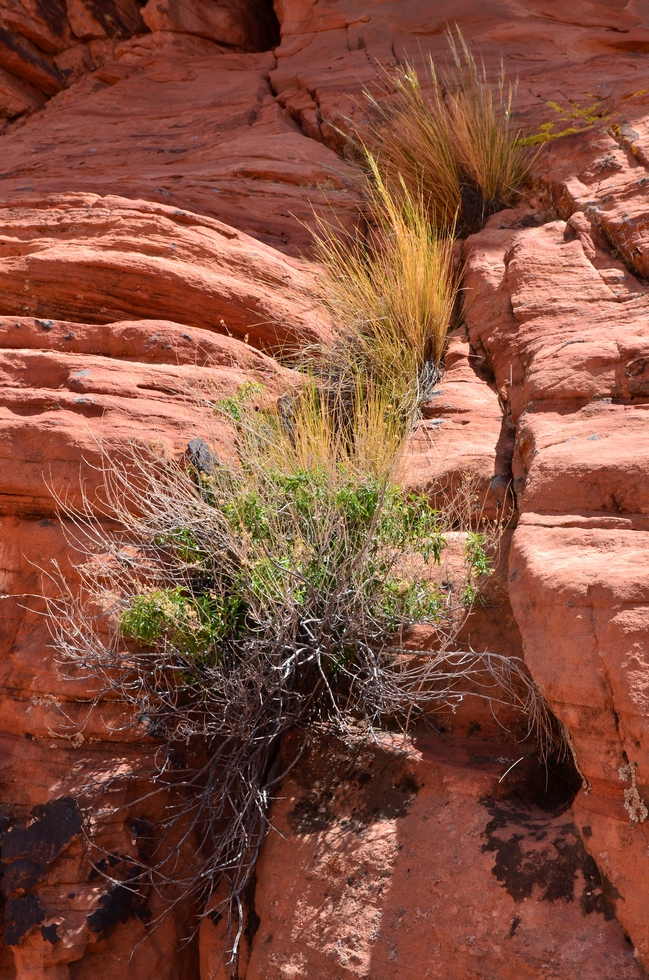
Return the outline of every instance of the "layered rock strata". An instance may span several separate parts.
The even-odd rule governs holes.
[[[647,124],[645,83],[649,22],[642,2],[578,3],[566,11],[543,2],[423,5],[416,0],[360,5],[354,0],[276,0],[274,7],[259,0],[110,0],[1,0],[0,5],[0,114],[4,125],[0,220],[0,425],[2,742],[3,979],[85,980],[89,976],[232,977],[504,978],[526,976],[641,979],[649,960],[646,908],[647,697],[647,347]],[[363,118],[362,88],[384,85],[383,67],[401,58],[444,57],[444,27],[456,21],[487,62],[519,77],[520,119],[527,126],[584,129],[551,142],[535,164],[536,191],[519,209],[497,215],[466,244],[466,327],[451,340],[445,374],[409,444],[409,482],[437,494],[472,479],[482,517],[515,511],[489,604],[466,628],[473,648],[522,656],[571,737],[584,785],[569,811],[544,791],[543,769],[521,749],[476,712],[443,721],[444,736],[387,742],[354,759],[344,746],[325,742],[285,781],[272,818],[283,835],[268,836],[250,898],[244,950],[233,968],[222,962],[222,928],[207,918],[191,942],[191,909],[177,909],[155,931],[151,925],[163,908],[153,893],[141,899],[110,881],[128,879],[165,804],[132,805],[150,773],[155,746],[140,731],[109,728],[100,712],[80,725],[89,691],[61,677],[37,599],[52,559],[74,582],[73,553],[50,493],[96,488],[101,450],[131,441],[179,456],[202,425],[203,388],[229,395],[246,379],[260,380],[273,398],[291,381],[272,350],[312,340],[330,330],[311,267],[299,257],[309,246],[313,207],[351,227],[363,185],[340,132]],[[101,816],[98,854],[85,837],[92,814]]]
[[[631,276],[620,262],[596,246],[584,215],[577,213],[568,222],[551,221],[538,228],[520,228],[520,214],[498,215],[471,242],[467,286],[475,291],[475,302],[467,317],[474,344],[487,352],[497,383],[509,407],[517,430],[513,469],[520,519],[511,544],[509,591],[530,670],[570,733],[585,784],[573,806],[585,843],[610,883],[619,918],[645,956],[643,866],[647,853],[644,817],[639,801],[646,793],[643,782],[646,712],[643,650],[646,632],[646,469],[647,329],[647,285]],[[637,810],[629,802],[632,787],[637,786]]]

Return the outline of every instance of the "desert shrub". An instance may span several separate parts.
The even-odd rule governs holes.
[[[268,824],[267,807],[283,774],[280,747],[285,733],[328,729],[349,737],[373,737],[380,729],[430,721],[433,708],[453,707],[467,695],[518,706],[545,746],[554,738],[553,722],[520,661],[458,647],[457,638],[489,572],[493,527],[472,528],[468,511],[456,504],[440,512],[398,483],[400,452],[421,401],[435,380],[458,291],[452,240],[458,210],[466,227],[476,194],[483,212],[508,202],[526,173],[510,120],[511,95],[502,78],[494,89],[460,37],[455,87],[443,93],[431,61],[432,96],[425,96],[411,66],[396,75],[397,100],[388,111],[375,103],[374,148],[364,150],[368,173],[368,234],[353,237],[320,220],[314,249],[322,264],[323,297],[339,330],[330,347],[297,358],[302,380],[271,409],[260,404],[260,387],[245,384],[236,395],[213,403],[212,412],[233,432],[233,458],[219,461],[209,444],[194,445],[183,462],[129,447],[103,461],[103,496],[61,510],[80,559],[81,590],[73,594],[64,580],[49,609],[54,648],[76,679],[87,677],[95,705],[109,698],[124,710],[124,720],[160,742],[149,795],[161,792],[173,795],[157,839],[127,887],[173,885],[183,901],[193,897],[212,918],[226,911],[235,956],[243,925],[242,903]],[[406,644],[413,624],[427,624],[434,636],[432,651],[413,657]],[[180,853],[192,843],[189,863]]]
[[[266,829],[268,804],[282,775],[281,739],[291,729],[305,734],[318,726],[366,737],[390,724],[403,728],[428,717],[432,706],[452,706],[468,694],[519,705],[532,723],[547,729],[543,705],[520,663],[501,657],[457,649],[455,641],[480,580],[489,570],[489,543],[483,532],[468,537],[452,574],[444,563],[451,543],[466,526],[460,513],[435,512],[427,498],[405,491],[394,478],[400,440],[390,441],[389,423],[378,441],[366,421],[385,416],[385,404],[367,392],[355,402],[358,410],[341,430],[317,386],[306,382],[293,396],[290,417],[258,407],[252,386],[215,405],[215,413],[235,430],[237,456],[225,463],[207,451],[184,462],[129,450],[104,462],[104,505],[88,500],[81,510],[62,507],[86,556],[79,564],[83,590],[75,597],[65,585],[50,603],[50,620],[57,654],[77,678],[89,677],[99,705],[107,696],[123,706],[126,721],[160,740],[152,790],[178,794],[161,827],[157,845],[128,886],[173,883],[184,899],[192,896],[214,915],[227,910],[232,928],[232,951],[236,951],[243,923],[242,902]],[[404,644],[409,626],[426,622],[436,635],[436,651],[413,659]],[[190,865],[173,856],[189,839],[195,842]]]
[[[488,215],[511,203],[528,178],[533,158],[512,118],[516,86],[507,84],[503,69],[495,80],[490,79],[483,63],[478,63],[458,29],[456,38],[449,32],[448,36],[453,68],[439,72],[431,56],[427,65],[425,91],[414,65],[407,63],[389,75],[389,85],[394,91],[391,99],[366,93],[373,119],[362,135],[362,142],[377,160],[381,170],[397,189],[402,181],[412,197],[420,197],[427,209],[432,225],[447,232],[455,228],[463,235],[478,230]]]

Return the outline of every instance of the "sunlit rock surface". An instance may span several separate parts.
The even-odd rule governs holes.
[[[632,823],[618,769],[633,766],[639,799],[649,798],[648,722],[649,528],[647,409],[649,402],[649,125],[649,8],[639,0],[563,5],[535,0],[452,3],[267,0],[0,0],[0,460],[1,802],[4,921],[2,980],[77,980],[150,976],[166,980],[321,978],[510,980],[511,976],[640,980],[649,962],[647,822]],[[57,519],[53,495],[97,485],[100,450],[131,440],[179,455],[204,423],[198,391],[232,394],[245,379],[261,381],[273,398],[292,381],[272,352],[326,336],[331,327],[307,259],[313,215],[333,209],[346,228],[354,223],[363,182],[340,133],[364,116],[362,93],[397,59],[445,58],[444,27],[456,22],[490,67],[518,77],[520,125],[565,124],[556,106],[597,107],[612,120],[607,134],[592,129],[551,142],[535,163],[535,190],[464,244],[466,322],[450,342],[446,370],[409,442],[404,475],[410,484],[438,494],[472,480],[482,517],[513,513],[491,598],[466,627],[473,648],[521,656],[569,733],[584,782],[573,803],[560,773],[546,777],[534,756],[509,769],[527,750],[470,705],[438,723],[445,731],[382,744],[355,756],[340,744],[322,741],[283,782],[251,893],[241,954],[233,966],[222,961],[223,926],[207,918],[196,934],[190,909],[178,908],[152,929],[164,907],[156,897],[134,898],[93,869],[84,832],[88,814],[103,814],[100,842],[116,859],[115,878],[128,875],[165,803],[133,804],[146,784],[156,746],[94,714],[79,738],[83,690],[61,676],[36,596],[53,559],[73,578],[71,545]]]

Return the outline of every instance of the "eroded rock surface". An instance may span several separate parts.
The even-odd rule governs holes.
[[[647,67],[649,12],[640,0],[572,4],[569,10],[538,0],[460,4],[403,0],[361,5],[351,0],[147,0],[0,0],[0,115],[3,119],[0,223],[0,537],[1,773],[4,946],[0,959],[2,980],[82,980],[112,976],[176,978],[418,978],[509,980],[510,976],[639,980],[649,962],[647,822],[633,823],[649,793],[647,619],[649,607],[646,407],[649,403]],[[94,714],[81,730],[87,689],[60,676],[34,596],[42,590],[39,570],[54,558],[73,581],[72,553],[50,491],[77,493],[80,477],[92,492],[100,450],[130,439],[179,455],[203,424],[200,389],[232,394],[245,379],[260,380],[274,398],[292,379],[271,357],[275,345],[310,342],[330,329],[305,252],[314,208],[353,224],[362,186],[357,166],[345,156],[343,130],[363,120],[362,89],[380,84],[394,58],[443,57],[447,23],[456,21],[489,64],[519,75],[520,119],[533,128],[564,120],[556,107],[595,105],[608,123],[552,142],[536,162],[536,189],[518,209],[500,214],[466,244],[467,323],[450,342],[446,373],[411,438],[406,463],[409,482],[438,494],[471,479],[483,517],[516,511],[489,603],[467,626],[466,641],[477,649],[522,656],[570,735],[585,783],[571,808],[543,793],[542,771],[531,757],[503,776],[524,750],[468,708],[447,724],[452,736],[377,747],[350,761],[342,747],[323,742],[284,783],[272,817],[285,836],[269,835],[257,872],[243,953],[232,969],[222,962],[222,931],[208,917],[191,943],[191,909],[176,909],[156,931],[150,926],[162,908],[153,892],[137,897],[105,877],[126,878],[145,849],[166,801],[131,806],[151,769],[155,746],[141,730],[105,726],[119,716]],[[100,854],[89,850],[83,829],[90,813],[101,813]]]
[[[640,950],[645,949],[643,871],[635,888],[629,886],[648,857],[644,824],[631,825],[623,791],[631,789],[631,777],[622,782],[618,770],[631,764],[641,796],[647,743],[644,663],[646,635],[646,410],[647,288],[588,238],[585,245],[574,233],[574,222],[550,221],[540,227],[523,228],[520,213],[495,215],[484,231],[470,240],[468,283],[476,297],[467,317],[473,342],[488,355],[498,387],[509,405],[516,430],[513,476],[521,518],[512,540],[509,592],[521,631],[526,662],[573,738],[579,765],[587,784],[574,803],[578,822],[586,828],[585,843],[618,892],[617,914]]]
[[[536,763],[513,770],[508,781],[499,782],[502,773],[516,760],[518,747],[467,739],[458,743],[429,736],[408,742],[397,739],[359,751],[327,742],[282,784],[282,802],[274,808],[278,833],[269,837],[259,863],[255,905],[257,927],[246,976],[255,980],[294,977],[440,978],[533,977],[570,978],[574,976],[635,978],[643,976],[630,947],[623,942],[594,860],[587,855],[569,813],[553,815],[520,795],[538,776]]]

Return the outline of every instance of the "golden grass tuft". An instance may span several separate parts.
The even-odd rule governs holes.
[[[421,198],[425,205],[428,218],[434,227],[444,231],[453,226],[462,207],[460,175],[454,150],[450,116],[444,102],[442,88],[438,81],[434,63],[430,57],[428,67],[430,94],[425,94],[415,67],[409,63],[397,68],[394,74],[386,75],[386,81],[394,91],[394,97],[388,103],[383,92],[380,100],[369,92],[365,92],[373,117],[370,125],[363,134],[363,148],[379,161],[381,171],[395,193],[403,183],[412,197]]]
[[[327,362],[334,375],[356,388],[362,378],[363,398],[376,406],[380,400],[386,410],[401,418],[405,427],[411,421],[426,386],[426,374],[441,361],[456,299],[458,277],[453,267],[453,241],[449,235],[439,235],[433,227],[421,198],[412,194],[403,181],[397,188],[383,178],[377,162],[368,150],[366,157],[371,179],[369,186],[369,210],[374,226],[369,236],[353,238],[337,226],[319,218],[313,248],[323,267],[323,299],[339,329],[339,340],[327,354]]]
[[[238,424],[237,451],[239,463],[251,476],[271,472],[288,477],[306,473],[318,473],[326,477],[330,486],[353,480],[361,483],[368,479],[384,484],[390,483],[398,462],[406,433],[387,391],[357,376],[335,380],[305,373],[302,384],[284,395],[279,404],[279,411],[254,411],[244,395]],[[223,414],[232,420],[232,412],[227,408],[228,399]]]
[[[440,73],[431,56],[426,67],[426,93],[414,66],[409,62],[389,75],[389,84],[394,90],[394,97],[387,101],[366,92],[373,116],[363,139],[384,174],[396,190],[403,184],[412,196],[420,196],[425,202],[430,220],[438,229],[451,231],[456,223],[461,235],[478,230],[488,215],[511,203],[528,178],[534,155],[521,140],[521,134],[512,117],[516,86],[506,82],[503,68],[495,81],[491,82],[483,62],[477,61],[458,29],[457,36],[447,33],[453,67]]]

